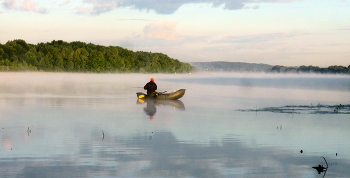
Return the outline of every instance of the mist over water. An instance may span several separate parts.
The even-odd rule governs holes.
[[[212,73],[187,75],[183,74],[89,74],[64,73],[0,73],[0,151],[1,177],[260,177],[323,177],[312,167],[325,162],[321,156],[325,157],[329,165],[325,177],[347,177],[350,173],[348,169],[350,161],[349,117],[350,107],[350,77],[342,75],[288,75],[229,73],[220,74]],[[136,92],[144,92],[143,87],[151,77],[155,78],[159,91],[173,91],[182,88],[186,89],[186,95],[177,102],[137,102]],[[148,107],[157,108],[153,118],[149,116]]]
[[[319,90],[342,91],[350,91],[349,76],[343,75],[322,75],[308,74],[310,75],[302,74],[296,74],[292,75],[288,74],[263,74],[265,73],[257,74],[234,74],[228,74],[216,75],[210,78],[204,78],[188,79],[188,82],[194,82],[202,84],[217,85],[225,85],[247,87],[275,88],[292,89],[300,89]]]

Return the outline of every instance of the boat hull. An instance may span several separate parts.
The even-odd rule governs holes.
[[[179,110],[185,110],[185,106],[183,102],[180,100],[159,100],[152,98],[143,98],[141,99],[137,99],[137,104],[142,104],[147,103],[147,107],[148,105],[159,106],[170,106],[175,108]]]
[[[185,89],[181,89],[170,93],[167,93],[155,92],[150,95],[147,95],[141,92],[136,93],[138,98],[140,99],[143,98],[154,98],[160,100],[176,100],[183,97],[185,93],[186,90]]]

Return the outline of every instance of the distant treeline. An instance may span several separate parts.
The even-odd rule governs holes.
[[[249,63],[239,62],[212,61],[214,62],[195,62],[189,63],[194,66],[196,71],[203,71],[226,72],[256,72],[279,73],[308,73],[331,74],[350,74],[350,64],[348,67],[340,66],[330,66],[326,68],[323,68],[315,66],[310,66],[290,67],[282,66],[278,65],[274,66],[266,64]]]
[[[116,46],[104,46],[81,42],[77,41],[69,43],[61,40],[55,40],[51,42],[34,44],[27,44],[24,40],[18,39],[17,40],[9,41],[5,44],[0,44],[0,71],[39,71],[62,72],[92,72],[97,73],[101,72],[108,73],[124,73],[129,72],[152,73],[187,73],[192,71],[192,66],[187,63],[183,63],[164,54],[138,51],[134,52],[124,48]]]
[[[293,67],[289,67],[281,66],[277,65],[277,66],[272,67],[272,69],[267,72],[287,73],[310,73],[329,74],[350,74],[350,64],[348,67],[340,66],[330,66],[326,68],[323,68],[315,66],[307,66]]]
[[[211,62],[195,62],[189,63],[193,66],[194,66],[197,71],[205,71],[224,72],[264,72],[271,69],[273,67],[272,65],[264,64],[251,63],[237,62],[216,61],[215,61]]]

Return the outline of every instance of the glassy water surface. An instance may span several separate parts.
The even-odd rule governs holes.
[[[0,151],[1,177],[162,177],[273,177],[350,177],[350,154],[350,76],[308,75],[227,74],[164,75],[132,74],[90,74],[26,73],[0,73]],[[158,91],[172,91],[183,88],[187,89],[185,96],[178,101],[139,102],[136,97],[136,92],[143,92],[143,86],[153,76],[158,84]]]

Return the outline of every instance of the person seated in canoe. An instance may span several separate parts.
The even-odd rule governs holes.
[[[147,90],[147,94],[148,96],[152,96],[152,92],[153,93],[157,90],[157,86],[155,82],[154,83],[154,78],[151,78],[149,82],[144,86],[144,89]]]

